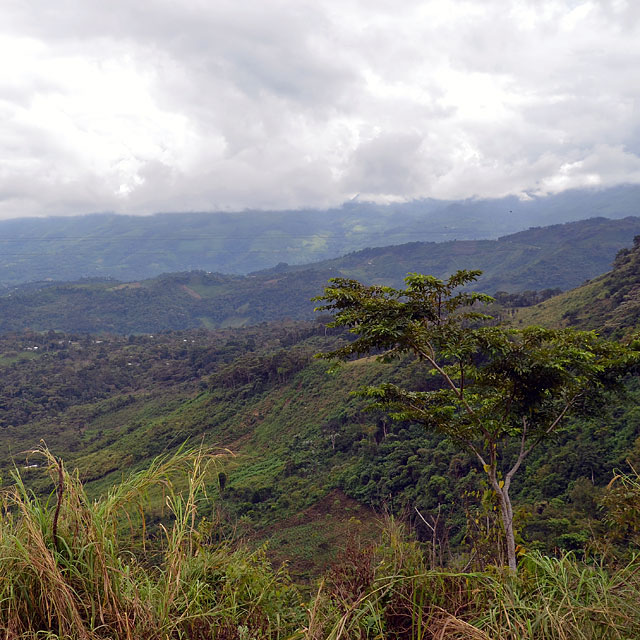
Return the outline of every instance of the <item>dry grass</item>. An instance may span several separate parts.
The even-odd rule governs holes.
[[[389,523],[384,544],[376,550],[373,559],[367,554],[363,555],[360,570],[355,569],[353,552],[345,557],[346,565],[323,582],[310,612],[308,625],[300,637],[306,640],[388,639],[401,640],[631,640],[640,638],[640,564],[637,557],[624,566],[612,570],[598,564],[584,565],[569,555],[558,559],[532,554],[523,559],[519,574],[515,576],[498,570],[472,573],[460,573],[426,569],[425,562],[416,545],[406,540],[397,524]],[[359,594],[357,598],[345,598],[345,593]],[[366,576],[372,576],[367,584],[362,586]],[[353,581],[352,593],[346,586]],[[347,580],[335,580],[336,574]]]

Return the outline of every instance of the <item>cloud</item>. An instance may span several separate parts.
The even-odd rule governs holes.
[[[638,181],[640,83],[635,80],[640,62],[640,6],[635,2],[620,0],[407,0],[400,10],[381,0],[259,0],[112,1],[101,4],[77,0],[5,4],[0,23],[0,55],[9,62],[0,71],[0,218],[112,210],[125,213],[149,213],[155,211],[330,206],[358,194],[378,200],[444,197],[496,196],[524,192],[549,193],[576,186]]]

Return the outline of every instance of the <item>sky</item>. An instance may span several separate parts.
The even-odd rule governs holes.
[[[427,197],[446,199],[543,195],[571,188],[640,182],[640,3],[636,0],[402,0],[144,0],[2,0],[0,16],[0,219],[24,216],[67,215],[101,211],[135,214],[156,212],[329,207],[356,198],[388,203]]]

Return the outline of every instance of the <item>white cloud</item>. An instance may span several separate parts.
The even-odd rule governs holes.
[[[341,202],[358,193],[381,201],[428,196],[454,198],[529,192],[546,193],[582,185],[639,182],[639,123],[640,4],[622,0],[408,0],[400,7],[378,0],[220,0],[150,1],[112,0],[107,4],[84,0],[7,2],[0,11],[0,54],[7,63],[0,68],[0,217],[78,213],[101,210],[143,214],[155,211],[258,207],[324,206]]]

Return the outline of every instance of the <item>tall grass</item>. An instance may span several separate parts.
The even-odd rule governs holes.
[[[216,456],[202,450],[182,451],[170,458],[159,458],[146,470],[130,476],[98,500],[90,500],[76,474],[71,474],[45,449],[41,449],[55,488],[47,500],[33,495],[16,472],[13,485],[3,491],[0,527],[0,628],[5,639],[68,639],[313,640],[611,640],[640,639],[640,559],[632,553],[627,563],[616,567],[582,562],[570,555],[552,559],[533,552],[523,557],[518,575],[495,568],[479,572],[458,572],[433,569],[420,546],[406,535],[402,525],[388,520],[379,545],[366,545],[354,540],[322,580],[316,596],[302,606],[300,595],[282,570],[273,570],[264,551],[208,542],[213,524],[199,518],[198,509],[210,503],[205,488],[215,475]],[[165,514],[149,533],[145,525],[145,497],[154,492],[163,497]],[[637,486],[617,481],[630,505],[640,498],[640,483],[636,499],[628,492]]]
[[[306,640],[336,640],[357,638],[429,640],[443,639],[494,640],[636,640],[640,637],[640,562],[637,556],[624,566],[611,570],[599,564],[583,564],[570,554],[556,559],[532,552],[523,559],[519,574],[515,576],[497,569],[471,573],[427,569],[425,561],[415,543],[407,542],[398,523],[389,523],[383,546],[362,550],[360,561],[354,563],[353,554],[343,560],[342,568],[329,574],[322,584],[310,613],[308,625],[300,637]]]
[[[148,639],[163,638],[218,638],[223,639],[280,638],[294,629],[300,615],[299,596],[283,572],[273,571],[263,552],[207,545],[198,526],[197,508],[208,501],[205,486],[217,456],[201,451],[182,451],[170,458],[157,458],[147,470],[130,476],[97,501],[90,500],[76,474],[70,474],[45,448],[37,452],[44,456],[56,488],[48,500],[41,500],[26,488],[18,473],[14,474],[15,484],[3,493],[0,527],[0,625],[6,638],[75,638],[90,640],[99,638]],[[144,524],[145,496],[154,489],[163,491],[166,511],[160,534],[150,538]]]

